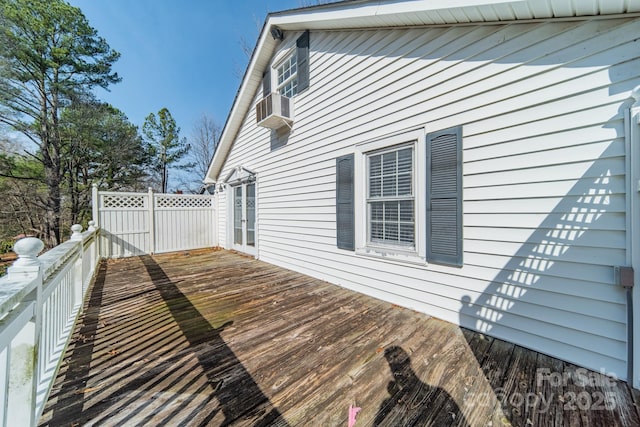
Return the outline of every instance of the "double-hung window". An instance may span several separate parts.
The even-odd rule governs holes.
[[[422,128],[357,144],[354,153],[344,153],[336,159],[336,227],[337,245],[339,249],[355,251],[357,255],[373,256],[395,261],[417,263],[435,263],[460,267],[463,263],[462,126],[426,133]]]
[[[415,205],[414,182],[414,150],[413,145],[403,146],[376,152],[367,155],[367,202],[368,222],[367,226],[368,244],[379,245],[389,245],[409,249],[415,249]]]
[[[263,98],[266,98],[272,91],[289,98],[293,98],[296,95],[305,91],[309,86],[309,46],[310,36],[309,31],[306,31],[295,40],[295,46],[291,46],[282,50],[277,56],[271,66],[267,67],[263,76],[262,89],[263,87]]]
[[[295,51],[289,56],[286,59],[282,64],[277,67],[277,91],[282,95],[290,98],[297,94],[298,81],[297,74],[297,52]]]

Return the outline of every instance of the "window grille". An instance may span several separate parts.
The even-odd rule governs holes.
[[[413,186],[414,174],[413,147],[404,147],[368,155],[368,192],[367,196],[368,220],[368,242],[413,247],[415,242],[415,205]]]

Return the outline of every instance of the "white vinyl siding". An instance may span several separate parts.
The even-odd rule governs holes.
[[[631,90],[640,83],[640,21],[628,19],[360,31],[311,32],[310,72],[313,81],[308,90],[296,96],[296,122],[285,146],[270,152],[270,132],[254,125],[255,110],[249,111],[220,177],[240,164],[257,172],[260,180],[258,226],[259,257],[265,261],[326,280],[598,370],[603,368],[624,378],[626,370],[626,311],[624,291],[614,284],[613,266],[626,264],[625,139],[623,112]],[[426,133],[461,125],[463,130],[463,204],[464,266],[420,265],[363,256],[336,248],[336,157],[353,153],[356,144],[424,126]]]

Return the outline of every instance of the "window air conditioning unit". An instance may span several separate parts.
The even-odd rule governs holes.
[[[286,126],[291,127],[293,120],[293,104],[290,98],[283,96],[278,93],[272,92],[256,104],[257,125],[263,127],[273,129],[278,129],[286,125]]]

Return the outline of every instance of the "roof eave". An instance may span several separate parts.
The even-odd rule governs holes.
[[[204,180],[204,182],[213,183],[217,181],[220,172],[237,132],[241,126],[247,111],[250,109],[254,93],[261,83],[262,71],[269,61],[278,43],[270,35],[270,14],[266,20],[261,30],[258,41],[251,57],[240,86],[237,92],[223,129],[218,146]]]
[[[574,11],[555,11],[551,8],[543,8],[533,13],[531,9],[536,0],[434,0],[392,1],[352,0],[273,13],[267,16],[241,84],[226,121],[218,147],[204,181],[209,183],[217,181],[229,151],[251,105],[255,92],[260,85],[264,68],[269,62],[279,43],[270,36],[271,27],[276,26],[285,31],[347,29],[359,29],[392,27],[403,18],[421,16],[414,22],[402,26],[418,26],[505,21],[528,21],[533,18],[523,15],[534,14],[533,20],[558,18],[565,16],[584,17],[588,15],[603,15],[621,13],[632,13],[640,11],[640,1],[634,0],[624,11],[608,10],[589,11],[578,13]],[[492,8],[499,5],[509,11],[502,18],[494,19],[478,14],[470,16],[484,16],[480,20],[476,21],[460,11],[479,7]],[[441,12],[446,11],[452,22],[443,19]],[[460,22],[460,16],[466,16],[467,20]],[[552,0],[547,0],[549,4],[560,2]],[[529,11],[519,16],[518,11]]]

